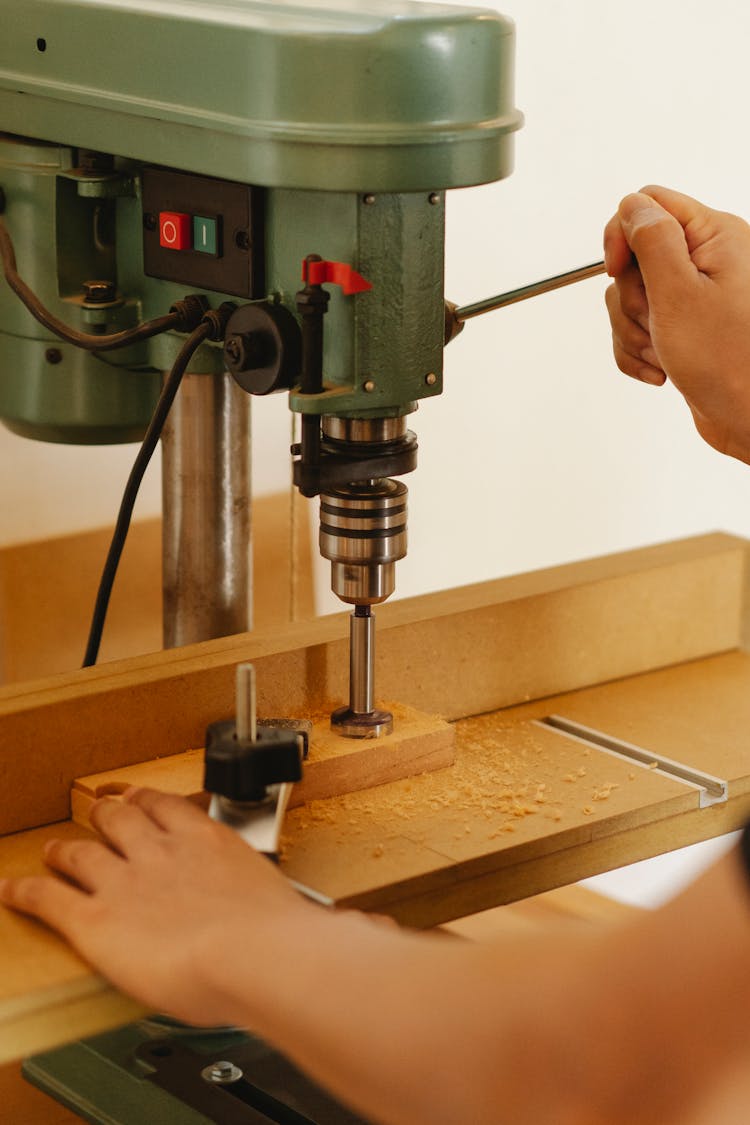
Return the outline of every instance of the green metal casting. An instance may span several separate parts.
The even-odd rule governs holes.
[[[267,291],[293,311],[302,260],[309,252],[348,263],[368,277],[374,288],[351,298],[334,291],[325,324],[324,394],[289,398],[294,411],[364,416],[400,414],[442,390],[444,189],[501,178],[512,169],[512,134],[522,121],[513,104],[513,26],[494,11],[400,0],[306,2],[278,0],[3,0],[0,49],[0,178],[7,205],[6,217],[24,278],[58,317],[86,330],[98,319],[108,332],[164,313],[187,289],[143,276],[140,170],[146,162],[266,188]],[[103,362],[50,339],[0,283],[0,417],[16,432],[46,440],[85,442],[133,440],[145,429],[158,390],[159,372],[171,365],[182,339],[173,332]],[[81,284],[92,277],[116,281],[122,305],[98,314],[81,306]],[[115,156],[115,174],[81,166],[76,148]],[[214,373],[222,368],[220,348],[205,346],[190,368]],[[207,293],[214,307],[225,297]]]
[[[499,179],[512,170],[512,134],[522,121],[513,103],[513,25],[493,11],[402,0],[304,2],[300,0],[239,0],[198,3],[188,0],[3,0],[0,45],[0,124],[4,130],[162,164],[254,184],[329,190],[405,192],[464,186]]]

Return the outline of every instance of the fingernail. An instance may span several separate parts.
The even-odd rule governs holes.
[[[649,385],[658,386],[662,386],[666,380],[665,374],[661,371],[657,371],[651,368],[640,368],[639,376],[639,380]]]
[[[635,229],[654,224],[663,220],[666,214],[663,208],[655,201],[644,195],[633,195],[625,198],[621,204],[620,217],[624,228],[627,232],[631,232]]]

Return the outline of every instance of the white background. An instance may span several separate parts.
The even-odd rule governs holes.
[[[617,372],[611,357],[601,278],[471,322],[446,353],[446,393],[420,410],[413,423],[420,437],[420,468],[410,479],[410,554],[399,566],[398,595],[409,595],[715,529],[750,535],[750,469],[722,458],[700,443],[683,403],[672,390],[635,385]],[[508,0],[499,8],[517,23],[517,100],[527,119],[517,139],[516,172],[502,183],[449,195],[446,296],[463,304],[600,258],[602,227],[622,194],[647,182],[662,182],[703,198],[712,205],[750,215],[747,43],[750,39],[750,6],[735,0],[626,0]],[[111,523],[135,447],[88,449],[35,444],[0,431],[0,545]],[[284,400],[280,397],[255,403],[255,491],[263,493],[286,487],[289,423]],[[144,486],[139,515],[159,511],[159,469],[155,463]],[[320,607],[325,608],[326,567],[319,573]]]

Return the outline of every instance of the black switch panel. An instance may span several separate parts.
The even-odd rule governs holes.
[[[145,275],[184,284],[192,289],[207,290],[252,299],[265,297],[263,249],[263,189],[217,179],[156,168],[145,168],[142,177],[143,199],[144,264]],[[200,237],[197,245],[193,247],[193,231],[196,218],[199,222]],[[165,223],[173,246],[160,244]],[[177,219],[163,220],[165,213]],[[201,242],[207,249],[200,249]]]

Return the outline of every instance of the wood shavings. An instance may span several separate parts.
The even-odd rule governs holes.
[[[608,799],[614,789],[620,788],[618,783],[607,783],[600,788],[594,791],[592,797],[594,801],[604,801]]]

